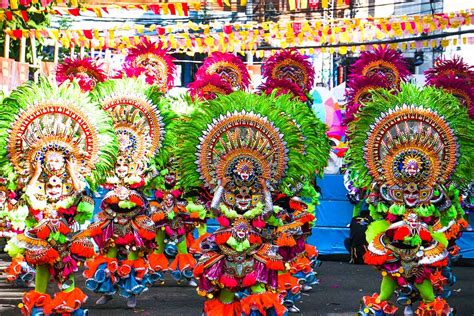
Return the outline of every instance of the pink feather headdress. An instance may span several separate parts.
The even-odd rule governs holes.
[[[284,79],[289,80],[296,84],[305,92],[309,92],[313,87],[315,72],[312,65],[307,56],[301,55],[297,50],[283,50],[270,57],[264,64],[263,78],[272,79]]]
[[[238,57],[230,53],[215,52],[204,60],[204,64],[200,66],[196,74],[196,78],[202,77],[206,74],[208,75],[215,74],[219,75],[224,80],[228,82],[233,88],[233,90],[245,90],[249,87],[250,81],[250,75],[243,61]]]
[[[201,100],[211,100],[215,98],[219,95],[226,95],[232,93],[233,89],[229,82],[223,79],[219,75],[214,73],[210,75],[206,74],[203,74],[197,77],[195,81],[191,82],[188,86],[190,94],[193,99],[197,98]]]
[[[351,73],[353,74],[365,76],[371,76],[375,74],[381,74],[389,81],[392,87],[398,87],[402,81],[406,81],[411,74],[409,70],[406,62],[402,55],[398,52],[385,46],[379,46],[371,51],[363,52],[355,63],[351,67]]]
[[[133,48],[129,49],[128,53],[124,60],[123,70],[128,77],[136,77],[142,74],[145,74],[147,83],[158,86],[161,91],[165,92],[173,87],[176,67],[173,63],[175,59],[170,55],[166,49],[163,49],[162,43],[151,42],[145,38],[140,44]]]
[[[468,109],[469,116],[474,120],[474,87],[466,79],[456,75],[453,73],[449,73],[451,74],[440,75],[435,78],[431,78],[427,84],[433,86],[437,88],[441,88],[453,95],[459,100],[462,105]]]
[[[474,66],[471,66],[464,62],[462,58],[456,55],[453,59],[438,58],[434,63],[433,67],[426,71],[425,70],[426,81],[427,85],[433,85],[432,82],[438,79],[438,77],[442,76],[446,77],[448,75],[454,78],[459,78],[465,80],[468,84],[473,85],[474,83]]]
[[[390,89],[390,82],[383,75],[379,74],[375,74],[372,76],[364,76],[352,74],[349,78],[347,83],[347,87],[345,93],[347,99],[347,103],[344,122],[347,124],[355,118],[354,115],[365,102],[370,101],[371,97],[371,90],[379,89],[382,88],[386,89]]]
[[[60,85],[66,81],[77,81],[82,91],[88,92],[94,88],[98,82],[103,82],[108,79],[106,73],[102,68],[102,64],[91,58],[77,59],[66,58],[62,63],[57,65],[56,70],[56,82]]]
[[[269,95],[276,90],[276,94],[277,96],[285,94],[291,94],[295,98],[299,99],[302,103],[307,101],[307,97],[306,95],[299,85],[290,80],[284,79],[267,79],[265,83],[261,84],[257,89],[262,93]]]

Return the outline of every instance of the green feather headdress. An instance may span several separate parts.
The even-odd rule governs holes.
[[[92,98],[101,105],[103,109],[112,114],[115,125],[119,125],[123,123],[133,126],[142,134],[148,131],[150,134],[146,143],[148,147],[144,149],[148,164],[161,168],[169,161],[172,148],[174,147],[176,135],[174,129],[176,116],[173,112],[169,110],[168,100],[153,86],[148,85],[142,77],[137,78],[125,78],[117,80],[111,80],[98,84],[91,94]],[[143,128],[147,128],[140,132],[138,129]],[[143,153],[135,153],[139,156]],[[125,107],[119,108],[124,105]]]
[[[466,109],[460,106],[456,98],[442,90],[430,87],[420,88],[406,83],[397,94],[393,94],[389,91],[383,89],[374,91],[372,100],[363,107],[354,121],[349,124],[348,131],[350,139],[350,149],[345,159],[350,163],[351,177],[356,187],[369,188],[374,181],[368,168],[366,156],[367,139],[374,125],[386,115],[396,108],[405,105],[415,108],[426,109],[445,122],[455,137],[453,141],[457,147],[457,164],[451,176],[451,180],[458,185],[465,185],[474,178],[474,168],[472,168],[474,153],[474,124],[469,118]]]
[[[8,177],[10,188],[15,188],[19,183],[25,185],[33,172],[33,160],[40,160],[44,158],[43,154],[48,150],[48,144],[54,144],[67,155],[74,154],[78,164],[79,170],[87,179],[93,189],[104,180],[106,174],[114,165],[118,146],[111,120],[105,112],[100,110],[87,94],[82,93],[77,84],[72,84],[57,86],[46,79],[41,79],[38,84],[29,82],[13,91],[8,98],[4,98],[0,112],[0,172]]]
[[[304,140],[301,136],[301,130],[306,131],[309,126],[305,120],[298,116],[298,121],[290,115],[282,115],[282,109],[289,109],[296,118],[297,108],[289,98],[277,98],[273,96],[260,96],[243,92],[236,92],[229,95],[221,95],[195,110],[188,119],[182,121],[178,129],[179,136],[177,155],[179,159],[181,173],[181,186],[186,189],[199,186],[204,184],[212,188],[216,187],[216,174],[204,174],[202,168],[207,168],[203,162],[214,165],[214,170],[219,169],[220,157],[216,157],[214,161],[207,161],[202,152],[207,137],[220,128],[224,131],[226,122],[233,118],[242,117],[251,121],[258,128],[266,129],[272,133],[272,137],[280,139],[285,146],[273,149],[283,151],[276,154],[284,158],[285,169],[280,169],[279,175],[280,179],[272,184],[285,188],[295,185],[303,178],[313,176],[315,169],[309,164],[313,163],[317,166],[322,166],[326,163],[319,160],[326,157],[321,147],[321,153],[316,154],[311,151],[311,157],[306,157],[300,149],[315,146],[325,141],[314,142],[315,134],[309,133]],[[231,143],[238,144],[229,147],[240,146],[239,138],[231,131],[217,136],[224,144],[216,144],[215,148],[221,149]],[[318,136],[325,140],[324,129],[318,126],[318,130],[323,132]],[[309,162],[309,159],[318,159],[317,162]],[[295,121],[302,126],[298,127]],[[196,162],[201,160],[200,165]]]

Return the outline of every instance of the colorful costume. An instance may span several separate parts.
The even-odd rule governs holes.
[[[169,135],[165,128],[173,117],[167,112],[159,109],[159,95],[156,96],[154,87],[147,84],[143,78],[129,78],[104,82],[91,93],[103,110],[110,114],[119,143],[118,158],[114,168],[103,186],[110,191],[104,197],[100,206],[101,212],[96,215],[95,221],[87,230],[87,234],[92,237],[100,249],[100,253],[86,264],[88,268],[84,273],[87,289],[103,294],[96,304],[105,304],[119,288],[120,294],[127,298],[129,307],[136,306],[136,296],[146,290],[148,285],[158,278],[153,272],[156,268],[152,266],[150,271],[146,256],[148,249],[154,249],[155,227],[149,216],[149,205],[143,191],[160,166],[167,160],[167,150]]]
[[[205,315],[281,315],[287,312],[280,298],[275,292],[278,287],[278,271],[284,271],[284,260],[278,253],[278,247],[265,240],[266,224],[278,225],[281,208],[273,205],[272,192],[278,187],[283,190],[296,185],[303,178],[315,172],[310,163],[307,167],[302,150],[314,139],[303,140],[297,127],[288,116],[282,115],[280,109],[293,107],[287,96],[277,98],[236,92],[227,96],[220,96],[209,102],[208,106],[197,109],[190,119],[182,124],[180,134],[184,136],[179,145],[178,155],[182,169],[181,185],[185,188],[193,188],[203,184],[213,192],[211,207],[221,227],[200,243],[204,253],[193,271],[198,281],[198,293],[208,298],[204,306]],[[313,142],[311,148],[317,146]]]
[[[285,102],[278,102],[274,105],[296,125],[301,139],[307,141],[299,150],[306,158],[309,177],[301,180],[298,186],[285,188],[284,192],[275,196],[274,203],[284,208],[287,212],[279,218],[280,227],[275,227],[273,242],[279,247],[279,253],[286,263],[286,272],[279,272],[279,290],[285,297],[284,301],[289,310],[293,312],[299,311],[295,304],[301,297],[300,293],[301,289],[308,290],[318,282],[313,267],[317,266],[317,251],[315,247],[306,244],[306,239],[311,233],[315,220],[314,209],[317,204],[319,195],[312,186],[314,173],[321,174],[327,162],[330,149],[327,137],[321,137],[326,131],[325,125],[316,119],[313,113],[303,102],[308,101],[310,91],[314,81],[314,70],[307,58],[295,50],[278,52],[264,63],[264,71],[263,76],[267,81],[259,87],[260,91],[268,95],[272,93],[277,96],[281,96]],[[293,102],[292,106],[280,107],[287,103]],[[302,198],[291,198],[297,195]]]
[[[64,61],[57,65],[55,72],[56,72],[56,80],[59,86],[60,85],[67,81],[77,81],[82,91],[87,92],[91,91],[98,83],[107,80],[107,75],[103,69],[103,65],[92,58],[76,59],[66,58]]]
[[[129,50],[123,65],[123,71],[127,77],[134,78],[144,75],[148,84],[156,86],[161,92],[165,93],[173,87],[175,73],[176,71],[176,67],[173,62],[174,58],[168,54],[167,50],[162,48],[162,43],[153,43],[145,39],[135,47],[130,49]]]
[[[189,91],[190,95],[196,102],[198,106],[210,106],[205,101],[214,99],[220,95],[228,95],[235,91],[243,90],[248,90],[250,83],[250,75],[243,61],[238,57],[230,53],[226,53],[214,52],[204,60],[203,64],[198,69],[195,76],[195,81],[189,84]],[[202,253],[200,246],[203,239],[209,236],[206,223],[204,222],[197,227],[198,233],[198,237],[194,242],[189,244],[189,251],[198,258]],[[199,205],[203,205],[207,210],[213,196],[206,188],[196,191],[195,201]],[[211,211],[206,214],[207,219],[215,218]],[[189,242],[192,239],[188,237]]]
[[[376,266],[382,273],[381,293],[363,297],[360,315],[392,315],[398,309],[389,302],[396,288],[400,289],[399,303],[410,305],[413,298],[411,294],[419,294],[423,301],[416,312],[417,315],[451,315],[451,309],[443,299],[435,296],[436,288],[440,286],[440,271],[448,262],[448,238],[445,231],[464,214],[460,206],[458,186],[466,185],[473,175],[473,169],[469,166],[473,156],[474,126],[468,117],[465,109],[461,108],[455,98],[441,90],[430,88],[419,89],[410,85],[402,85],[399,93],[395,95],[386,90],[378,90],[373,93],[371,102],[366,103],[357,119],[349,124],[350,144],[349,159],[352,179],[357,187],[370,188],[368,201],[373,221],[365,234],[369,245],[364,259],[366,263]]]
[[[77,270],[78,262],[94,254],[93,244],[79,230],[79,225],[92,216],[93,200],[84,193],[88,185],[95,187],[107,170],[113,166],[117,145],[110,119],[74,84],[58,87],[46,81],[41,81],[38,85],[27,84],[12,92],[10,96],[4,100],[1,115],[0,163],[2,170],[6,171],[12,183],[24,188],[24,193],[21,198],[29,209],[29,224],[32,228],[12,238],[8,245],[8,251],[14,258],[16,253],[22,253],[27,263],[36,267],[36,289],[25,294],[21,305],[22,311],[25,315],[50,314],[55,313],[81,315],[85,313],[80,307],[87,297],[80,289],[75,287],[73,273]],[[51,298],[46,292],[50,276],[54,277],[62,291]]]

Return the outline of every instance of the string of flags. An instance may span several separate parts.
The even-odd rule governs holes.
[[[140,25],[118,27],[104,30],[94,29],[73,30],[47,29],[25,30],[5,30],[14,39],[33,36],[40,40],[48,39],[56,42],[65,47],[75,46],[98,49],[115,49],[120,50],[135,46],[144,37],[149,39],[161,41],[165,47],[173,51],[190,55],[197,53],[208,53],[213,51],[232,52],[256,52],[263,46],[269,46],[279,48],[313,46],[317,45],[340,46],[327,48],[341,54],[361,48],[353,43],[360,43],[426,35],[442,31],[447,31],[474,24],[474,10],[445,14],[405,16],[400,17],[382,18],[338,19],[328,21],[323,19],[292,22],[256,22],[227,24],[216,22],[208,24],[201,24],[190,22],[164,26],[154,24],[147,27]],[[431,41],[443,46],[448,39]],[[403,47],[407,43],[396,44]]]

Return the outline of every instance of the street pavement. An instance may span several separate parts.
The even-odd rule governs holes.
[[[380,274],[371,267],[360,265],[353,265],[345,262],[335,261],[324,261],[319,271],[320,284],[314,288],[311,292],[303,294],[303,302],[298,305],[301,310],[301,315],[355,315],[358,308],[359,301],[362,296],[371,294],[377,291],[380,280]],[[127,309],[125,299],[117,297],[104,306],[97,307],[93,304],[99,296],[86,292],[90,296],[85,306],[89,311],[91,316],[146,315],[177,316],[181,315],[190,316],[200,316],[203,300],[196,293],[195,289],[183,284],[179,285],[169,278],[165,285],[153,287],[139,297],[136,309]],[[457,315],[466,316],[474,315],[474,268],[467,266],[457,266],[453,269],[458,279],[453,289],[453,294],[448,300],[451,306],[456,307]],[[0,316],[21,315],[17,306],[25,289],[12,288],[6,281],[4,272],[0,277]],[[0,257],[0,269],[7,266],[6,257]],[[78,275],[77,284],[83,284],[84,279]],[[402,315],[403,307],[397,315]]]

